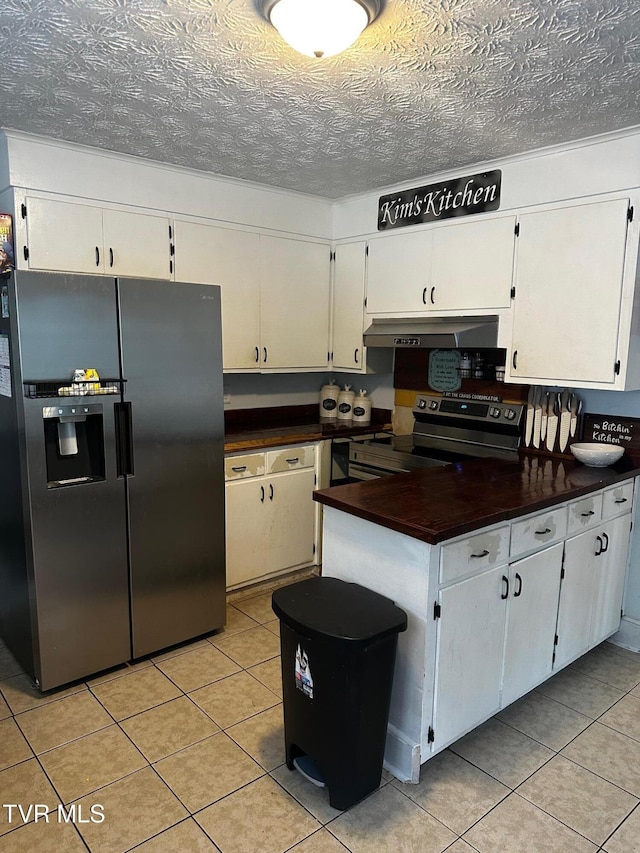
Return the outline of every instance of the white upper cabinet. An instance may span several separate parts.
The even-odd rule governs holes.
[[[631,343],[628,318],[625,333],[621,326],[622,313],[631,309],[624,305],[623,294],[629,203],[627,197],[538,210],[519,216],[519,235],[517,239],[511,358],[508,362],[508,381],[564,384],[581,383],[597,387],[624,387],[624,379],[615,381],[621,370],[626,373],[626,357]]]
[[[330,258],[330,248],[328,244],[260,235],[261,281],[261,369],[306,368],[327,368],[329,361]]]
[[[174,219],[175,257],[175,276],[178,281],[202,284],[215,284],[221,286],[223,342],[223,365],[226,370],[257,369],[260,358],[260,258],[259,234],[255,233]]]
[[[366,245],[365,240],[338,245],[335,250],[335,257],[332,338],[333,367],[359,372],[364,368],[365,359],[363,341]]]
[[[431,279],[431,252],[432,230],[412,231],[403,232],[372,238],[368,243],[367,284],[367,314],[382,314],[423,313],[426,309]]]
[[[29,196],[26,201],[27,268],[78,273],[123,275],[136,277],[169,279],[171,275],[169,221],[167,217],[136,213]]]
[[[169,279],[171,275],[169,228],[169,218],[128,212],[120,210],[103,209],[103,231],[105,262],[105,272],[110,274],[144,278]]]
[[[516,219],[515,215],[475,219],[463,222],[458,221],[406,233],[395,233],[373,238],[369,242],[367,286],[367,314],[380,315],[471,311],[508,308],[510,304]]]
[[[330,283],[330,247],[326,244],[268,236],[253,232],[175,219],[175,279],[186,282],[216,284],[222,287],[223,363],[225,371],[234,372],[310,368],[322,368],[328,366]]]
[[[104,273],[104,265],[102,208],[33,197],[26,200],[27,268],[31,269],[64,271],[78,273]]]
[[[516,217],[512,216],[457,222],[434,228],[432,242],[431,280],[426,307],[432,310],[455,310],[496,309],[509,307],[512,278]]]

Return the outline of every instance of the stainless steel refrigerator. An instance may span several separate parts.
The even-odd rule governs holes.
[[[223,456],[224,446],[220,296],[219,287],[148,280],[16,271],[0,280],[0,632],[13,654],[44,691],[220,628],[225,621],[225,577]],[[101,382],[72,381],[76,370],[96,369]]]

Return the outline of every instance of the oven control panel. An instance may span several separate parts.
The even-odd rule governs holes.
[[[422,420],[431,415],[436,415],[443,418],[483,421],[498,423],[518,424],[524,407],[520,404],[482,401],[464,398],[454,398],[425,395],[418,395],[414,403],[413,412],[417,420]]]

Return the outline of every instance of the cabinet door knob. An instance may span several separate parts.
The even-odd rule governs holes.
[[[259,349],[257,345],[255,348],[255,360],[257,364],[259,361]]]
[[[489,555],[489,550],[485,549],[484,550],[478,553],[471,553],[470,557],[473,558],[481,558],[485,557]]]
[[[110,247],[109,249],[110,267],[113,267],[114,263],[114,253],[112,248]]]
[[[294,464],[299,462],[299,457],[295,457],[293,458],[286,458],[285,461],[289,464]]]
[[[264,356],[263,359],[263,363],[266,363],[267,361],[268,355],[267,348],[265,347],[263,347],[263,352]]]
[[[617,499],[613,502],[616,504],[621,504],[627,502],[627,498],[623,498],[625,497]]]
[[[432,286],[430,294],[430,300],[431,304],[435,304],[434,293],[435,295],[435,286]]]
[[[604,541],[604,546],[602,552],[603,553],[604,553],[608,550],[609,544],[609,539],[608,535],[604,532],[603,531],[602,536],[602,537]]]
[[[270,501],[273,501],[274,495],[274,489],[273,484],[270,484],[269,487],[270,491],[269,498]]]
[[[265,491],[264,486],[260,486],[261,496],[260,501],[264,503],[265,497]]]
[[[589,517],[595,514],[594,511],[590,510],[591,511],[582,512],[581,515],[583,517]]]
[[[501,599],[504,600],[508,598],[509,592],[509,580],[507,576],[503,574],[502,579],[502,580],[505,585],[505,589],[503,593],[502,595],[501,593]]]
[[[550,533],[551,529],[547,527],[543,529],[537,531],[536,530],[534,535],[539,536],[546,535]]]
[[[520,574],[516,572],[515,576],[516,580],[518,583],[517,589],[514,593],[514,598],[520,596],[522,592],[522,578]]]
[[[599,544],[598,549],[595,553],[594,555],[597,556],[601,555],[603,552],[603,544],[604,544],[602,539],[599,535],[595,537],[597,538],[596,539]]]
[[[96,246],[95,248],[96,266],[99,266],[100,262],[100,256],[99,247]]]
[[[354,352],[354,360],[355,364],[358,364],[358,358],[359,348],[356,348]]]
[[[512,365],[514,370],[518,369],[517,368],[517,359],[518,351],[514,350],[512,358]]]
[[[423,304],[427,305],[426,295],[427,291],[427,287],[426,286],[423,290],[422,297]]]
[[[246,470],[247,468],[246,464],[241,466],[232,466],[232,471],[237,472],[242,472]]]

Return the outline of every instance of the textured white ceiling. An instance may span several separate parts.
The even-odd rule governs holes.
[[[381,14],[351,50],[323,61],[306,58],[286,46],[249,0],[0,0],[0,122],[3,126],[331,198],[340,197],[495,158],[640,123],[640,0],[386,0]]]

